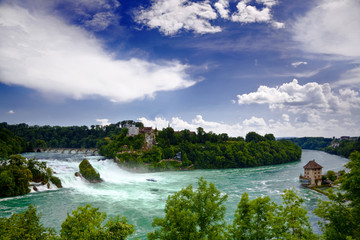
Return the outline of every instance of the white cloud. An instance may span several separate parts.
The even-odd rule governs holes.
[[[250,0],[244,0],[237,3],[237,12],[232,14],[231,19],[235,22],[247,23],[264,22],[270,22],[271,18],[270,8],[268,7],[264,7],[264,8],[260,10],[255,7],[257,6],[252,6],[248,3],[252,1]]]
[[[262,118],[258,118],[253,116],[249,119],[245,119],[242,123],[246,126],[253,127],[265,127],[266,125],[265,120]]]
[[[355,67],[342,75],[338,81],[332,84],[333,87],[344,87],[344,86],[360,88],[360,69],[358,65],[360,61],[360,1],[356,0],[333,0],[331,1],[321,0],[318,5],[313,8],[303,16],[297,19],[292,29],[293,35],[293,39],[298,42],[303,50],[313,53],[322,54],[326,54],[324,57],[332,59],[340,59],[351,60]]]
[[[166,120],[165,118],[157,117],[153,120],[150,120],[143,117],[138,119],[140,121],[146,126],[150,126],[156,128],[160,130],[169,126],[170,125],[174,130],[179,131],[186,129],[196,132],[198,127],[202,127],[207,133],[211,131],[218,134],[223,133],[227,133],[232,136],[239,136],[243,135],[243,127],[239,124],[230,125],[228,124],[209,121],[204,120],[201,115],[196,115],[196,117],[189,122],[185,121],[178,117],[172,117],[171,121]]]
[[[238,95],[238,104],[267,104],[270,110],[275,111],[281,114],[282,118],[277,121],[269,121],[268,129],[278,132],[285,136],[286,132],[281,130],[280,126],[287,126],[289,133],[286,135],[299,136],[303,136],[307,134],[311,134],[311,129],[319,134],[317,136],[332,134],[340,134],[346,132],[351,135],[359,134],[359,131],[354,127],[347,129],[346,126],[355,126],[359,124],[360,115],[359,111],[360,107],[360,92],[346,87],[334,92],[328,83],[322,84],[312,82],[300,85],[295,78],[292,82],[283,84],[277,87],[260,86],[257,91],[246,94]],[[345,126],[343,122],[345,116],[348,120]],[[293,119],[293,123],[291,120],[290,115],[294,115]],[[336,121],[339,124],[336,126]],[[335,129],[331,129],[335,126]]]
[[[360,98],[356,97],[356,92],[351,89],[352,102],[344,96],[345,92],[340,92],[340,94],[333,93],[329,84],[319,84],[315,82],[311,82],[301,86],[295,78],[291,83],[285,83],[279,87],[272,88],[265,86],[260,86],[257,91],[248,94],[238,95],[238,104],[250,104],[254,103],[263,104],[269,104],[270,109],[281,109],[286,108],[290,111],[295,113],[315,109],[322,112],[347,113],[345,112],[356,105],[360,105]],[[345,93],[349,93],[347,89]]]
[[[315,7],[302,17],[298,18],[292,30],[294,35],[293,38],[301,44],[303,49],[312,53],[333,54],[342,56],[359,58],[360,54],[360,29],[359,25],[360,21],[360,1],[356,0],[331,0],[333,1],[322,0],[319,5]]]
[[[195,118],[188,122],[178,117],[173,117],[170,122],[167,119],[158,117],[153,120],[142,118],[138,119],[146,126],[151,126],[160,130],[167,127],[170,125],[176,132],[185,129],[196,132],[198,127],[202,127],[207,132],[211,131],[218,134],[227,133],[229,136],[236,137],[240,136],[245,137],[248,132],[254,131],[262,135],[268,133],[272,133],[277,137],[287,137],[320,136],[329,137],[346,135],[355,136],[359,136],[358,124],[354,123],[354,119],[348,118],[338,120],[333,118],[321,118],[316,114],[308,116],[306,115],[297,115],[298,117],[292,123],[290,120],[290,116],[284,113],[278,120],[272,119],[266,121],[265,119],[253,116],[240,122],[233,124],[222,123],[204,120],[201,115],[197,115]]]
[[[272,20],[274,21],[271,21],[271,24],[274,28],[279,29],[285,28],[285,23],[276,21]]]
[[[145,127],[151,127],[156,128],[160,130],[168,127],[170,122],[165,119],[166,118],[157,117],[153,120],[149,120],[143,117],[137,119],[143,123]]]
[[[308,63],[304,61],[299,61],[297,62],[291,63],[291,65],[295,68],[296,68],[301,65],[307,65]]]
[[[10,110],[9,109],[8,114],[14,114],[16,113],[12,110]]]
[[[110,120],[105,118],[103,119],[96,119],[96,122],[99,122],[101,126],[106,126],[112,124],[108,121]]]
[[[202,34],[207,33],[213,33],[221,31],[220,27],[211,25],[210,20],[217,19],[217,14],[208,1],[196,2],[192,2],[185,0],[156,0],[149,9],[142,9],[138,11],[135,20],[146,25],[150,28],[157,28],[166,35],[171,35],[175,34],[182,29],[189,30]]]
[[[274,20],[271,12],[271,8],[279,3],[278,1],[272,0],[256,0],[256,3],[262,5],[263,7],[259,9],[255,6],[251,4],[253,0],[241,0],[236,4],[237,11],[231,14],[230,11],[229,0],[219,0],[212,5],[209,0],[197,1],[196,2],[189,0],[154,0],[152,6],[146,9],[141,9],[136,12],[135,20],[139,23],[141,23],[152,29],[157,28],[166,35],[173,35],[182,30],[191,31],[202,34],[209,33],[214,33],[222,31],[221,27],[211,24],[219,17],[230,21],[242,23],[270,23],[275,29],[284,28],[285,24]]]
[[[85,21],[85,26],[89,27],[96,31],[101,31],[105,29],[110,25],[113,23],[116,18],[116,16],[111,12],[98,12],[100,13],[96,13],[90,20]]]
[[[336,87],[351,86],[355,88],[360,89],[360,67],[356,67],[348,71],[341,75],[340,80],[333,83],[332,86]]]
[[[100,42],[86,31],[78,27],[67,25],[59,18],[35,11],[30,11],[14,5],[0,4],[0,81],[10,85],[14,84],[37,90],[49,96],[58,95],[76,99],[82,99],[92,97],[103,97],[112,101],[123,102],[149,97],[153,97],[156,92],[173,90],[190,87],[196,83],[185,73],[187,66],[175,61],[170,62],[154,63],[135,58],[127,60],[116,60],[108,53],[103,50]]]
[[[262,23],[262,22],[271,24],[274,28],[279,29],[284,28],[285,24],[281,22],[275,21],[271,13],[271,8],[279,3],[275,0],[256,0],[257,5],[258,4],[262,4],[265,6],[259,10],[256,6],[249,4],[253,1],[251,0],[241,0],[243,1],[239,1],[236,7],[237,8],[237,12],[233,13],[231,17],[232,22],[249,23]]]
[[[229,18],[229,0],[220,0],[214,4],[215,7],[218,12],[222,18],[227,19]]]
[[[266,6],[271,8],[272,7],[278,4],[278,1],[276,0],[256,0],[257,3],[264,4]]]
[[[290,118],[288,114],[282,114],[282,118],[285,122],[289,122],[290,120]]]

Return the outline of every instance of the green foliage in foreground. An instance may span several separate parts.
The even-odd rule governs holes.
[[[56,177],[52,175],[52,170],[46,166],[46,162],[40,162],[33,159],[27,159],[20,155],[13,155],[7,158],[0,159],[0,197],[7,197],[21,195],[26,194],[30,192],[29,185],[30,181],[39,183],[46,184],[50,181],[54,183],[58,188],[61,188],[61,181]]]
[[[292,190],[285,190],[283,196],[283,205],[277,205],[271,201],[269,197],[260,197],[250,201],[247,193],[243,194],[235,214],[235,218],[232,225],[226,226],[224,219],[225,208],[223,205],[227,198],[227,195],[222,196],[211,182],[208,187],[206,182],[201,178],[198,183],[198,188],[195,192],[191,185],[174,194],[168,198],[165,208],[165,218],[155,218],[153,222],[153,227],[160,227],[147,235],[150,240],[158,239],[169,240],[177,239],[181,240],[190,239],[242,239],[246,240],[283,239],[309,239],[313,240],[319,238],[312,231],[307,215],[307,211],[302,205],[304,201]]]
[[[102,213],[98,211],[98,208],[92,208],[89,204],[83,207],[79,206],[72,214],[67,216],[66,220],[62,223],[61,228],[60,235],[56,235],[54,229],[48,228],[44,228],[42,224],[40,224],[40,215],[36,213],[36,208],[31,205],[28,208],[24,213],[14,214],[9,218],[0,218],[0,233],[1,239],[7,240],[18,239],[32,239],[40,240],[44,239],[85,240],[124,240],[135,231],[133,225],[127,223],[126,218],[118,216],[114,218],[111,218],[104,224],[106,217],[106,213]]]
[[[36,207],[30,205],[26,211],[22,213],[18,214],[14,214],[9,218],[0,218],[0,233],[1,239],[7,240],[14,239],[50,239],[55,236],[54,234],[54,230],[49,228],[44,228],[40,222],[40,214],[36,214]]]
[[[124,240],[135,231],[133,225],[127,223],[127,221],[125,217],[120,218],[119,214],[116,218],[110,218],[105,225],[103,223],[106,218],[106,213],[102,213],[98,211],[98,208],[92,208],[90,204],[88,204],[84,207],[79,207],[74,211],[72,212],[72,216],[68,214],[66,220],[62,223],[61,228],[60,235],[60,239],[70,239],[74,240],[79,239],[111,239]]]
[[[318,206],[314,213],[323,219],[319,222],[322,228],[324,234],[324,238],[329,240],[334,239],[346,240],[353,239],[360,239],[360,152],[353,152],[350,156],[350,162],[345,166],[351,170],[340,178],[341,184],[340,188],[344,193],[338,192],[330,191],[328,195],[330,201],[319,201]]]
[[[226,210],[224,205],[223,205],[227,198],[227,195],[221,196],[221,194],[211,182],[208,188],[207,182],[201,178],[198,183],[198,188],[195,192],[192,186],[190,185],[171,196],[169,196],[164,210],[165,212],[165,218],[155,218],[153,222],[153,227],[161,227],[148,235],[148,239],[166,239],[170,240],[175,239],[224,239],[225,227],[224,215]]]
[[[99,182],[101,181],[100,174],[95,171],[97,170],[95,170],[87,159],[83,159],[83,160],[79,165],[79,169],[82,176],[86,179],[91,182]]]

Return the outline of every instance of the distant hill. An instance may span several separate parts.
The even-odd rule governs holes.
[[[301,138],[287,138],[286,140],[290,141],[297,144],[299,146],[303,149],[318,150],[323,150],[327,147],[331,145],[331,143],[333,140],[333,138],[315,137],[303,137]]]

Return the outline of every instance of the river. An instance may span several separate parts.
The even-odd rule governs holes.
[[[281,203],[281,194],[284,189],[295,188],[305,200],[305,205],[309,212],[310,220],[315,232],[320,233],[317,223],[318,219],[312,212],[316,206],[318,199],[325,199],[325,196],[301,186],[298,180],[299,175],[303,172],[303,166],[310,160],[314,159],[323,167],[323,173],[329,170],[340,171],[348,159],[318,151],[303,150],[301,161],[287,164],[241,169],[206,170],[147,173],[143,174],[131,173],[121,169],[111,160],[105,160],[100,156],[86,156],[80,154],[42,153],[26,153],[22,155],[28,158],[35,157],[39,160],[44,161],[56,172],[55,176],[61,179],[64,188],[31,193],[23,196],[0,198],[0,217],[8,217],[13,213],[18,213],[26,210],[29,204],[35,204],[42,215],[42,223],[47,227],[54,227],[58,232],[68,213],[70,213],[80,205],[84,205],[88,203],[111,216],[121,215],[127,217],[129,223],[134,224],[136,231],[131,238],[146,239],[146,234],[152,230],[151,224],[154,217],[160,217],[164,215],[163,210],[168,196],[191,184],[196,185],[198,179],[202,177],[209,182],[213,182],[220,192],[228,194],[226,218],[228,223],[232,223],[234,213],[243,193],[247,192],[251,199],[261,196],[269,196],[277,203]],[[104,182],[96,184],[90,184],[74,176],[80,162],[85,157],[86,157],[99,173]],[[156,182],[146,181],[152,177]]]

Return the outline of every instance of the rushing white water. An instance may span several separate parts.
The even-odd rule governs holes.
[[[303,166],[310,160],[314,159],[324,167],[324,171],[331,170],[341,170],[347,159],[317,151],[303,151],[302,159],[298,162],[280,165],[241,169],[207,170],[151,173],[140,174],[128,172],[122,169],[111,160],[103,159],[99,156],[86,156],[89,161],[104,181],[100,183],[89,183],[85,180],[75,176],[75,172],[79,171],[79,164],[85,156],[76,154],[42,153],[32,153],[24,154],[25,157],[36,157],[41,161],[46,161],[48,165],[62,181],[63,189],[31,193],[23,196],[0,199],[0,217],[7,217],[16,212],[24,211],[29,204],[35,204],[42,215],[42,222],[47,227],[53,227],[58,230],[69,212],[70,213],[80,205],[84,205],[88,203],[111,216],[121,215],[127,217],[129,222],[135,225],[136,233],[131,237],[145,239],[148,232],[152,231],[151,225],[153,218],[163,216],[163,210],[168,196],[190,184],[195,186],[199,177],[203,177],[208,181],[213,183],[223,193],[228,195],[226,220],[230,223],[242,194],[247,191],[251,199],[261,196],[270,196],[276,203],[281,203],[281,194],[284,189],[295,188],[306,201],[306,206],[309,210],[310,220],[316,232],[320,231],[316,225],[317,219],[311,211],[316,207],[318,198],[324,198],[323,195],[300,186],[298,179],[299,174],[303,172]],[[146,181],[153,178],[157,182]]]

